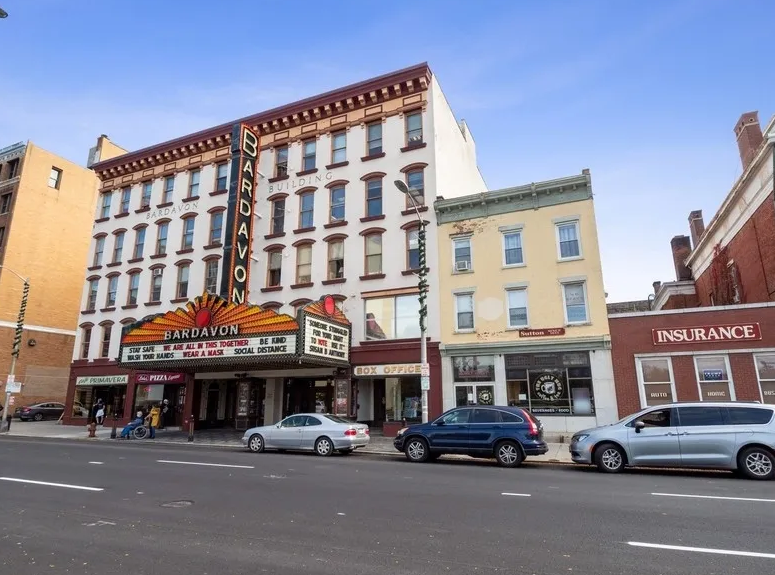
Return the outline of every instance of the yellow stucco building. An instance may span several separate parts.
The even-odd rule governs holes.
[[[445,409],[470,403],[512,405],[528,408],[541,419],[547,432],[569,432],[617,420],[605,295],[590,175],[587,169],[580,175],[450,199],[438,199],[434,205],[438,229],[438,269],[434,279],[439,284],[443,398]]]

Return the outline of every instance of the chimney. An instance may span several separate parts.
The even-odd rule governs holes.
[[[758,117],[758,111],[743,113],[735,127],[735,132],[743,169],[744,172],[753,160],[759,148],[763,141],[763,137]]]
[[[692,280],[692,275],[690,269],[685,265],[685,261],[691,253],[691,240],[689,236],[674,236],[671,241],[671,246],[673,254],[674,265],[676,273],[676,280],[681,281]]]
[[[661,286],[661,282],[660,281],[656,281],[652,283],[654,294],[657,294]]]
[[[705,230],[704,222],[702,212],[702,210],[695,210],[690,213],[688,218],[693,248],[696,248]]]

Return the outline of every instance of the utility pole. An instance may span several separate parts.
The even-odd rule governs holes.
[[[13,416],[10,403],[11,397],[11,386],[14,385],[14,380],[16,364],[20,351],[24,323],[29,292],[30,287],[29,280],[7,268],[2,268],[13,273],[23,280],[23,288],[22,297],[17,319],[17,323],[12,347],[10,368],[6,383],[6,393],[3,418],[6,423],[4,427],[4,431],[9,432]]]

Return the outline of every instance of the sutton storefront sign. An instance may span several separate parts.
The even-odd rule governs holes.
[[[220,294],[224,299],[238,304],[245,303],[248,287],[255,198],[254,191],[256,187],[259,153],[259,137],[244,124],[238,124],[233,127],[232,138],[232,156],[227,217],[225,236],[222,278]]]
[[[760,323],[747,323],[745,324],[737,324],[717,325],[652,329],[652,340],[654,345],[725,342],[744,341],[754,341],[762,339]]]
[[[255,305],[228,302],[219,296],[206,293],[180,308],[128,326],[123,331],[118,363],[133,368],[155,369],[172,367],[229,366],[236,364],[287,363],[292,364],[349,366],[351,331],[349,322],[337,307],[331,295],[305,306],[299,312],[300,322],[290,316]]]
[[[517,332],[520,338],[533,337],[540,337],[561,336],[565,335],[565,327],[559,327],[557,328],[551,328],[529,329],[521,329]]]

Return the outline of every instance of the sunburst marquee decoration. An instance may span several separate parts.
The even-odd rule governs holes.
[[[298,322],[291,316],[267,309],[262,309],[259,305],[230,303],[215,294],[205,293],[180,308],[159,315],[149,320],[139,322],[130,327],[122,338],[122,344],[155,343],[165,341],[167,332],[181,330],[203,330],[201,337],[208,337],[208,330],[214,335],[218,335],[218,328],[222,326],[237,326],[239,335],[254,335],[289,332],[299,330]]]

